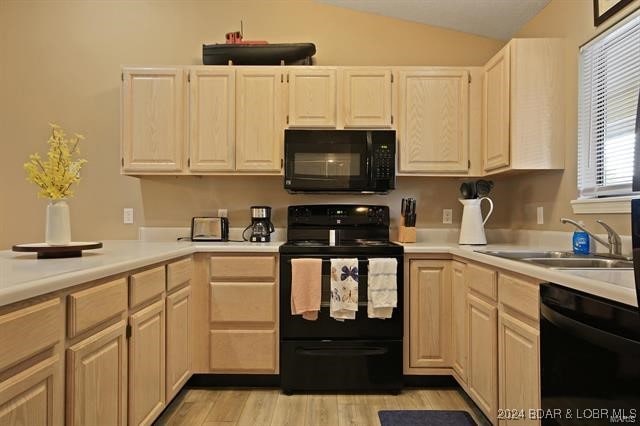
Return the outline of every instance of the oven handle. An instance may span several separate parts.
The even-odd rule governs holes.
[[[295,350],[297,354],[309,356],[318,356],[322,357],[331,356],[331,357],[338,356],[354,357],[367,356],[378,356],[387,354],[389,352],[388,348],[382,347],[341,347],[337,348],[315,347],[308,348],[299,348]]]
[[[562,314],[542,303],[540,309],[542,317],[555,326],[567,332],[576,337],[587,341],[607,349],[613,349],[627,352],[640,353],[640,342],[602,330],[587,324],[580,322]]]

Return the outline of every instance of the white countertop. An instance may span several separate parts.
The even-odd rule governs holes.
[[[277,253],[282,242],[261,243],[233,242],[194,243],[188,242],[105,241],[102,249],[87,251],[79,258],[55,259],[36,259],[35,254],[0,251],[0,306],[48,293],[155,263],[166,261],[197,252],[218,252],[222,253],[249,252]],[[404,243],[405,254],[429,253],[438,254],[449,254],[535,278],[543,282],[551,282],[637,307],[633,270],[555,270],[523,262],[500,258],[476,252],[474,250],[505,250],[516,251],[555,250],[559,248],[538,245],[508,244],[477,246],[462,246],[452,243]]]

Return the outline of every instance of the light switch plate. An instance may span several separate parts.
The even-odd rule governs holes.
[[[123,223],[126,224],[133,224],[134,222],[134,209],[132,208],[124,208],[123,213]]]
[[[443,209],[443,213],[442,222],[444,224],[452,224],[452,209]]]
[[[544,224],[544,210],[542,206],[538,206],[540,207],[537,207],[537,224],[540,225]]]

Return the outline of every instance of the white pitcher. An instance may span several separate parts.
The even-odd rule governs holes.
[[[493,203],[491,199],[487,197],[484,197],[479,199],[461,199],[459,200],[464,206],[461,226],[459,240],[459,244],[487,244],[484,228],[484,225],[492,213],[493,209]],[[483,220],[481,210],[481,203],[483,200],[488,200],[491,209]]]

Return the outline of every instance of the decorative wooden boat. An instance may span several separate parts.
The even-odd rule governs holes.
[[[315,44],[311,43],[282,43],[278,44],[217,44],[203,45],[203,65],[228,65],[230,60],[233,65],[280,65],[283,60],[285,65],[299,64],[298,65],[311,64],[311,58],[316,52]]]

